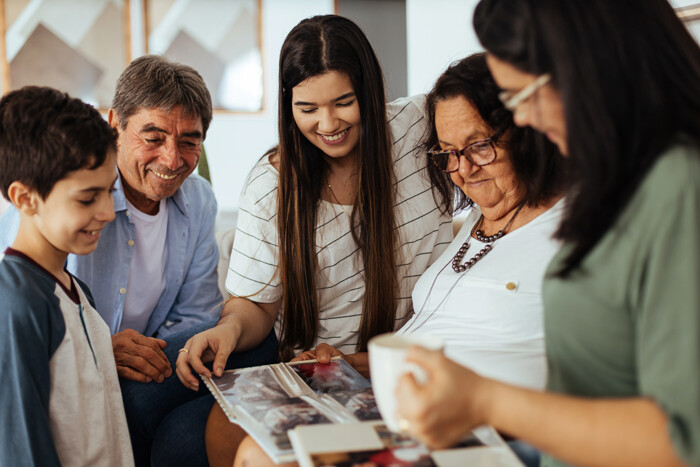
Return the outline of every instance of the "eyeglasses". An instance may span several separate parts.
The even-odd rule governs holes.
[[[460,150],[442,150],[439,146],[435,146],[427,153],[435,165],[441,170],[447,173],[451,173],[455,172],[459,169],[460,161],[460,157],[464,156],[471,164],[479,166],[484,166],[493,162],[496,158],[495,144],[491,138],[477,141]]]
[[[506,91],[501,92],[498,96],[505,108],[512,112],[522,103],[528,99],[540,88],[550,82],[551,78],[551,75],[547,73],[539,76],[531,83],[519,91],[518,92]]]

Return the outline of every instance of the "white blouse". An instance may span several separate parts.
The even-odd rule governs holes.
[[[398,333],[424,333],[441,337],[445,344],[445,352],[448,357],[482,375],[515,385],[536,389],[544,389],[547,377],[544,338],[541,289],[546,266],[559,247],[559,242],[552,238],[561,218],[563,207],[562,199],[557,204],[527,224],[495,241],[492,250],[466,272],[456,273],[451,266],[453,257],[469,236],[481,213],[478,207],[472,210],[454,241],[419,280],[413,292],[413,301],[416,314]],[[472,238],[469,249],[462,259],[462,264],[471,258],[484,247],[484,243]]]

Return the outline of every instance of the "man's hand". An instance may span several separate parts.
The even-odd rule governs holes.
[[[112,341],[113,351],[119,377],[135,381],[147,383],[153,381],[160,382],[173,374],[169,362],[162,349],[166,347],[165,341],[151,337],[147,337],[132,329],[127,329],[112,335]]]

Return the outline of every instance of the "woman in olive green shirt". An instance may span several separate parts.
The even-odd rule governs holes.
[[[548,393],[521,389],[481,377],[448,361],[438,353],[417,350],[408,357],[425,368],[430,378],[427,386],[418,386],[410,376],[404,376],[397,391],[404,427],[436,448],[448,445],[477,425],[487,423],[546,452],[543,465],[700,465],[700,50],[665,0],[482,0],[475,12],[474,26],[488,54],[488,64],[517,125],[534,127],[554,142],[565,156],[574,181],[569,189],[565,214],[557,235],[565,244],[549,266],[543,292],[545,312],[545,336],[549,370]]]

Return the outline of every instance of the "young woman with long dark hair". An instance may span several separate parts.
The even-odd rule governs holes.
[[[478,424],[490,424],[547,452],[542,465],[653,466],[700,465],[700,185],[700,49],[665,0],[567,0],[481,0],[473,19],[478,37],[488,52],[488,65],[518,126],[530,126],[547,135],[565,156],[571,179],[563,221],[556,234],[565,244],[550,263],[543,289],[545,335],[549,374],[547,392],[527,390],[494,381],[457,366],[437,354],[416,349],[409,358],[427,369],[431,382],[422,388],[406,376],[397,390],[405,427],[433,446],[447,445]]]
[[[214,375],[220,375],[229,353],[251,348],[262,341],[274,325],[279,338],[280,357],[285,360],[322,342],[347,351],[364,351],[370,336],[400,328],[412,315],[411,291],[417,279],[452,240],[451,213],[437,208],[419,143],[427,124],[422,112],[422,100],[403,99],[386,105],[382,70],[366,37],[354,23],[342,17],[330,15],[305,19],[290,32],[281,49],[279,83],[279,144],[254,166],[243,192],[226,288],[236,297],[228,301],[217,326],[190,339],[177,361],[177,372],[184,384],[194,389],[199,385],[190,368],[201,374],[211,374],[202,363],[203,357],[214,358]],[[209,423],[220,420],[224,428],[231,426],[216,406]],[[211,451],[223,443],[207,440]]]

